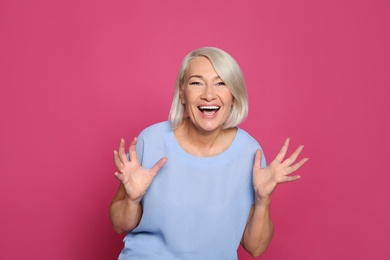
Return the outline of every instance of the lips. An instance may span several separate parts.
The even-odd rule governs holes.
[[[212,105],[209,105],[205,106],[198,106],[198,109],[204,114],[208,116],[211,116],[215,114],[220,108],[220,106]]]

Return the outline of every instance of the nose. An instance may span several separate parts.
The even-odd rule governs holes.
[[[202,95],[202,98],[206,100],[206,101],[210,101],[214,99],[215,99],[215,90],[212,84],[206,84],[206,88],[205,86],[204,91]]]

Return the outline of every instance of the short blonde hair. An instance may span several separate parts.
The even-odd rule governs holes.
[[[184,79],[190,63],[195,57],[206,57],[212,64],[219,77],[223,80],[234,98],[234,103],[229,117],[223,128],[230,128],[238,125],[247,117],[248,111],[248,99],[245,85],[243,75],[239,66],[235,60],[229,54],[222,50],[214,47],[204,47],[193,51],[186,55],[181,65],[177,78],[174,91],[174,95],[169,116],[169,120],[171,123],[173,129],[177,128],[182,123],[184,116],[184,106],[181,102],[180,95],[180,90],[184,85]]]

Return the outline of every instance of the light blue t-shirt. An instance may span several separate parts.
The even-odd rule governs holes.
[[[148,189],[142,201],[143,209],[143,216],[138,226],[124,238],[125,246],[118,259],[202,259],[237,259],[237,249],[243,234],[251,207],[254,202],[254,194],[252,182],[252,169],[256,150],[260,148],[258,142],[242,129],[238,128],[235,139],[227,150],[217,156],[209,157],[197,157],[189,154],[180,147],[174,135],[169,122],[162,122],[149,127],[142,131],[138,138],[137,151],[138,158],[144,168],[151,168],[161,157],[167,157],[168,161],[159,172]],[[264,155],[261,167],[265,167]]]

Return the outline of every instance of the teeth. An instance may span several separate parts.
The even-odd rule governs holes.
[[[207,110],[205,109],[211,110],[215,110],[221,108],[218,106],[201,106],[198,108],[203,109],[204,109]]]

